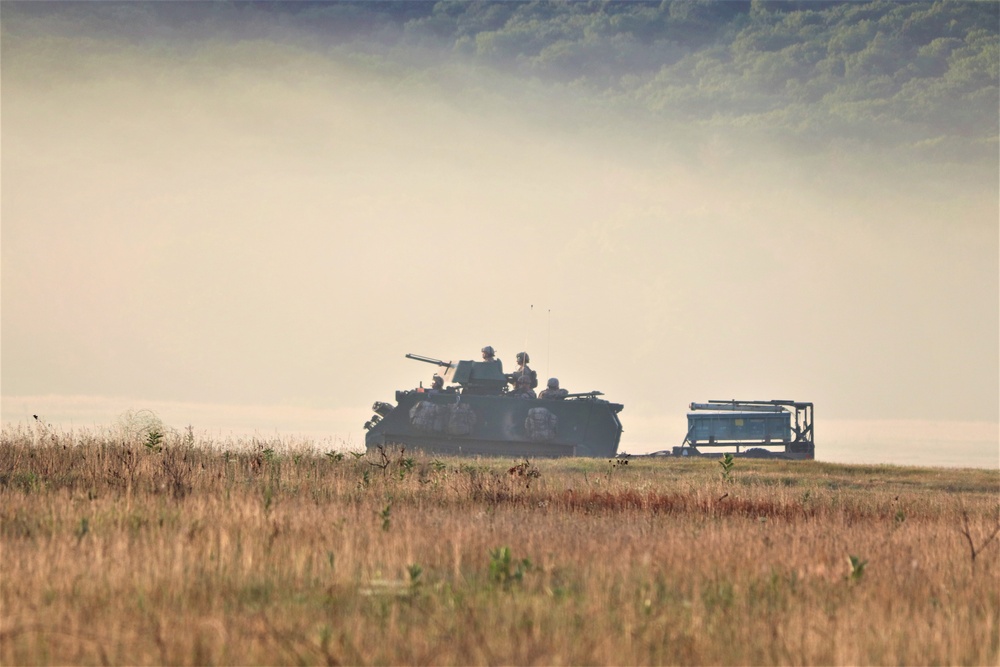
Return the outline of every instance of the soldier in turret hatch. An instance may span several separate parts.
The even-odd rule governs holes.
[[[537,398],[535,391],[531,387],[531,381],[530,376],[524,375],[518,378],[516,388],[507,394],[509,396],[515,398],[533,399]]]
[[[538,384],[536,372],[527,365],[530,360],[528,353],[524,352],[519,352],[516,356],[518,367],[513,373],[508,375],[508,382],[516,386],[519,379],[523,376],[529,377],[531,382],[530,386],[533,390]]]
[[[495,364],[496,373],[502,376],[503,374],[502,362],[495,356],[495,349],[491,346],[485,346],[482,350],[483,362],[480,363],[488,363]]]
[[[442,393],[444,388],[444,381],[443,377],[435,373],[432,378],[432,384],[428,392],[429,394],[434,395]]]
[[[568,394],[567,389],[560,388],[558,378],[550,378],[547,383],[547,388],[541,392],[540,392],[538,397],[541,399],[549,399],[560,400],[565,399]]]

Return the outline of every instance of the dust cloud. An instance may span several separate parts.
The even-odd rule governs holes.
[[[7,408],[29,397],[123,397],[121,410],[161,402],[330,411],[329,434],[361,443],[370,404],[428,379],[435,368],[404,359],[407,351],[452,360],[475,357],[489,343],[507,365],[524,348],[542,377],[557,376],[570,391],[600,390],[625,406],[622,449],[633,453],[677,445],[684,433],[674,431],[689,402],[723,398],[807,400],[817,405],[817,429],[824,419],[996,422],[998,416],[998,196],[996,170],[975,165],[902,162],[890,154],[835,150],[802,154],[707,124],[694,129],[602,107],[571,86],[557,89],[450,61],[419,71],[374,65],[290,41],[201,39],[168,48],[51,31],[4,36],[2,67],[2,383],[5,423],[26,417]]]

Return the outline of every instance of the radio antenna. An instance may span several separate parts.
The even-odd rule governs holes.
[[[529,304],[529,316],[525,332],[525,339],[524,346],[521,350],[527,353],[529,334],[532,320],[533,310],[533,304]]]
[[[550,376],[551,352],[551,309],[547,309],[547,339],[546,362],[546,377]]]

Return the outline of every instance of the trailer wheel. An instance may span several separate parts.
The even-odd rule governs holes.
[[[744,456],[748,457],[759,458],[765,458],[770,457],[774,454],[767,449],[761,448],[752,448],[744,451]]]

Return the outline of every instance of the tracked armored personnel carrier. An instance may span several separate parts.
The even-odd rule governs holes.
[[[364,426],[367,431],[366,446],[369,450],[385,445],[400,445],[430,453],[492,456],[535,457],[615,457],[623,428],[617,415],[624,406],[600,398],[603,394],[598,391],[570,394],[559,400],[516,397],[506,391],[510,376],[504,375],[500,361],[461,361],[454,363],[407,353],[407,358],[440,366],[452,374],[450,385],[439,390],[421,388],[395,391],[395,403],[375,402],[373,406],[374,415]]]

